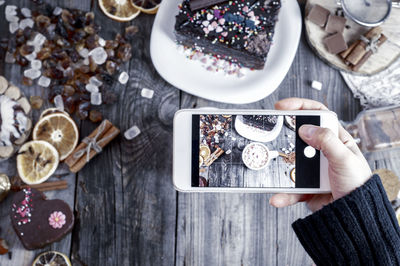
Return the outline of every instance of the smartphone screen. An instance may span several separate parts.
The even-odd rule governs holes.
[[[298,136],[298,128],[304,124],[320,125],[320,116],[300,115],[296,116],[288,115],[263,115],[197,114],[192,116],[192,187],[242,187],[259,188],[263,187],[270,188],[320,188],[320,152],[309,146]]]

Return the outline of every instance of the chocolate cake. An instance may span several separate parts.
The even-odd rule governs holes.
[[[185,46],[194,47],[206,53],[210,53],[222,58],[239,64],[245,67],[257,69],[263,69],[267,56],[272,43],[276,21],[281,5],[280,0],[240,0],[228,1],[184,0],[179,7],[179,12],[176,17],[175,34],[177,41]]]
[[[275,115],[243,115],[243,122],[248,125],[257,128],[268,131],[271,131],[275,126],[277,122],[278,117]]]

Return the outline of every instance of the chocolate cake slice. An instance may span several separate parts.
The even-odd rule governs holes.
[[[243,115],[243,123],[253,127],[268,131],[270,131],[274,128],[277,123],[278,116],[274,115]]]
[[[281,5],[280,0],[247,0],[217,1],[211,1],[208,3],[219,3],[209,6],[206,0],[203,4],[204,8],[199,8],[196,2],[196,9],[191,9],[191,0],[184,0],[179,7],[179,12],[176,17],[175,34],[177,41],[185,46],[194,47],[205,53],[210,53],[222,58],[249,68],[262,69],[266,61],[267,55],[271,46],[273,38],[275,26]]]

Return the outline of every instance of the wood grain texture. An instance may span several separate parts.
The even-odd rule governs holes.
[[[131,23],[117,23],[105,17],[97,7],[97,1],[46,1],[50,3],[96,12],[96,22],[102,26],[101,36],[107,39],[113,37],[128,25],[139,25],[139,32],[132,43],[134,57],[122,68],[129,69],[130,80],[127,85],[115,84],[114,91],[119,94],[118,104],[102,107],[103,115],[123,131],[136,124],[142,133],[130,142],[121,135],[111,143],[76,176],[71,174],[61,177],[69,182],[69,190],[46,193],[50,198],[62,198],[75,208],[76,222],[73,232],[61,241],[46,248],[61,251],[72,257],[73,265],[311,265],[312,261],[301,246],[291,227],[292,222],[311,213],[301,204],[283,209],[276,209],[267,204],[271,195],[261,194],[198,193],[194,194],[176,193],[172,185],[172,121],[174,112],[180,108],[211,106],[223,108],[236,108],[271,109],[277,100],[291,96],[310,98],[323,102],[343,120],[352,120],[360,110],[359,103],[352,96],[337,70],[331,68],[316,57],[307,45],[303,36],[291,69],[278,89],[270,96],[256,103],[245,105],[221,104],[195,97],[179,91],[161,79],[151,63],[149,49],[151,27],[154,17],[142,14]],[[0,235],[10,242],[13,254],[13,261],[0,255],[0,265],[30,265],[33,259],[42,250],[32,251],[24,250],[11,227],[8,214],[11,199],[7,198],[0,206]],[[399,175],[399,151],[393,151],[388,153],[376,154],[368,160],[372,168],[386,167]],[[19,85],[22,75],[18,65],[6,65],[0,59],[0,73]],[[0,171],[15,175],[15,162],[10,161],[0,163]],[[21,86],[26,95],[39,95],[46,97],[46,90]],[[81,136],[87,136],[97,125],[83,121],[80,126]],[[153,89],[155,93],[153,99],[141,98],[140,93],[142,88]],[[312,79],[323,82],[323,91],[312,90],[310,86]],[[4,19],[0,16],[0,34],[7,33]],[[33,6],[32,1],[25,0],[17,3],[22,6]],[[62,166],[57,172],[63,174],[68,171]],[[38,118],[39,112],[34,110],[34,119]],[[5,11],[2,5],[0,14]]]
[[[172,265],[174,261],[176,203],[174,190],[171,181],[172,123],[172,117],[179,105],[179,92],[162,80],[156,73],[150,60],[149,45],[153,16],[142,14],[129,24],[122,24],[106,19],[97,7],[97,0],[93,9],[98,20],[103,21],[102,25],[105,39],[114,37],[117,32],[122,32],[127,25],[138,25],[139,29],[134,41],[131,42],[133,55],[128,65],[130,79],[128,85],[117,84],[114,89],[119,95],[119,103],[103,109],[106,117],[123,132],[135,125],[142,131],[135,139],[128,141],[122,135],[118,138],[78,174],[77,184],[85,184],[87,192],[78,186],[77,193],[76,209],[79,216],[76,229],[73,234],[72,257],[88,265]],[[154,98],[148,99],[140,96],[142,87],[154,90]],[[82,127],[85,134],[90,132],[88,123],[84,123]]]

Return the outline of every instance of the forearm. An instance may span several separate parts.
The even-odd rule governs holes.
[[[394,211],[389,202],[380,180],[379,176],[375,175],[362,186],[346,196],[337,200],[311,215],[303,219],[297,220],[292,226],[300,241],[304,247],[316,264],[321,265],[331,264],[336,265],[350,264],[351,265],[369,265],[373,264],[388,265],[400,265],[400,229]]]

